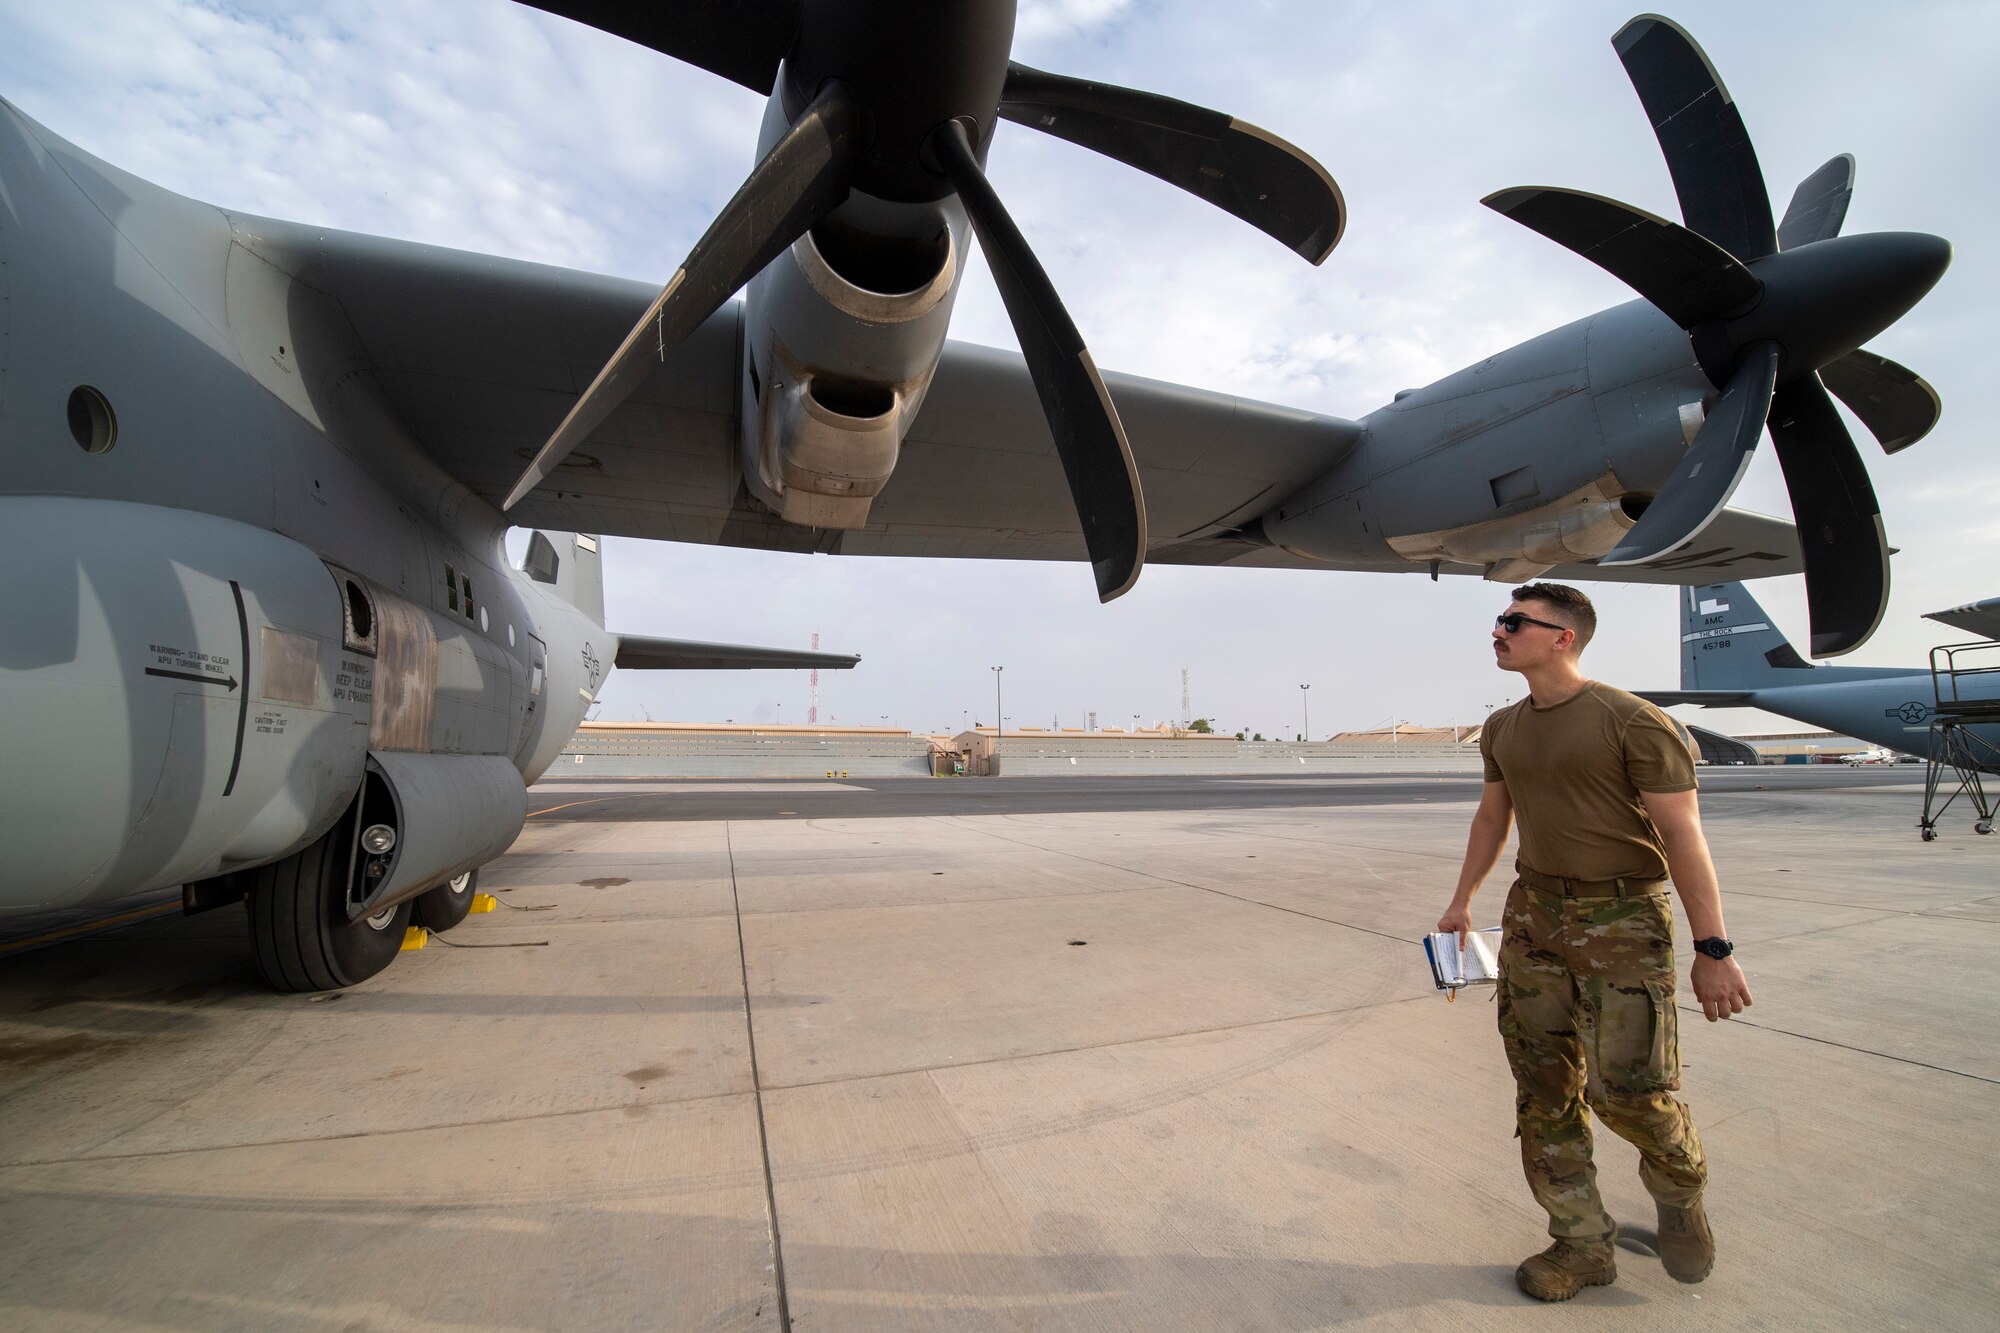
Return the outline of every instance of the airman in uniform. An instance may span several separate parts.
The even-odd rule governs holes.
[[[1717,879],[1699,821],[1693,758],[1684,733],[1654,705],[1583,676],[1577,658],[1595,630],[1596,614],[1585,594],[1563,584],[1535,583],[1518,588],[1492,633],[1498,666],[1525,676],[1531,696],[1494,713],[1480,736],[1486,779],[1456,891],[1437,929],[1462,933],[1470,927],[1470,901],[1496,862],[1517,814],[1521,834],[1515,876],[1503,915],[1498,1023],[1517,1088],[1517,1123],[1526,1182],[1548,1216],[1553,1245],[1519,1265],[1516,1283],[1539,1300],[1565,1300],[1585,1286],[1614,1282],[1616,1230],[1596,1187],[1589,1111],[1641,1151],[1641,1178],[1657,1205],[1662,1264],[1681,1282],[1701,1282],[1712,1269],[1715,1247],[1702,1202],[1708,1167],[1688,1108],[1671,1094],[1681,1088],[1671,913],[1665,882],[1671,878],[1696,941],[1690,984],[1710,1022],[1742,1011],[1752,998],[1726,936]]]

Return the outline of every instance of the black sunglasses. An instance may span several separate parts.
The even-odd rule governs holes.
[[[1534,625],[1562,632],[1569,627],[1537,619],[1516,612],[1502,614],[1496,617],[1495,625],[1510,635],[1518,633],[1524,625]]]

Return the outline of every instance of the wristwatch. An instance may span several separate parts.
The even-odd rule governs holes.
[[[1730,957],[1734,951],[1734,945],[1728,940],[1721,937],[1709,937],[1693,941],[1693,948],[1699,953],[1718,960]]]

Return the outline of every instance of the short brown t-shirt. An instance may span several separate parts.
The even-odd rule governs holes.
[[[1688,791],[1697,787],[1692,754],[1684,734],[1656,705],[1594,680],[1572,697],[1547,709],[1534,708],[1531,697],[1492,713],[1479,739],[1487,781],[1505,781],[1520,826],[1517,867],[1545,875],[1590,880],[1666,878],[1668,871],[1662,842],[1639,794]]]

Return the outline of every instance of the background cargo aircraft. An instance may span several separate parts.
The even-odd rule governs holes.
[[[1144,562],[1678,581],[1722,571],[1807,569],[1818,651],[1846,651],[1871,633],[1887,596],[1886,551],[1864,468],[1819,379],[1822,373],[1891,449],[1928,431],[1937,401],[1919,379],[1856,348],[1923,296],[1949,260],[1945,243],[1919,234],[1840,235],[1852,164],[1830,160],[1774,222],[1741,122],[1699,50],[1670,23],[1637,19],[1616,40],[1666,155],[1689,227],[1574,191],[1507,190],[1488,203],[1600,263],[1647,297],[1551,332],[1351,422],[1095,371],[1054,292],[983,179],[982,157],[1003,117],[1140,166],[1250,221],[1316,261],[1337,239],[1344,213],[1324,171],[1268,134],[1200,109],[1007,63],[1011,5],[964,6],[938,31],[880,7],[764,5],[759,23],[714,24],[694,5],[659,23],[588,5],[567,11],[769,93],[758,167],[665,289],[225,213],[170,195],[87,156],[8,108],[0,157],[8,204],[12,341],[6,541],[14,564],[4,712],[12,752],[48,756],[43,768],[8,773],[10,906],[81,900],[185,881],[197,907],[247,894],[260,965],[272,983],[300,989],[350,983],[384,963],[409,898],[502,849],[520,824],[521,785],[552,758],[613,657],[595,618],[593,532],[804,551],[1090,560],[1101,597],[1129,589]],[[988,252],[1027,359],[943,340],[971,232]],[[1807,537],[1801,552],[1788,524],[1723,508],[1768,418]],[[546,528],[517,577],[500,556],[505,521]]]
[[[1692,704],[1710,708],[1755,708],[1873,743],[1884,750],[1931,758],[1939,693],[1930,665],[1905,669],[1816,666],[1804,660],[1741,583],[1725,583],[1685,589],[1681,601],[1681,688],[1673,691],[1640,691],[1642,696],[1662,705]],[[1960,654],[1961,676],[1943,681],[1943,699],[1970,705],[1978,711],[1965,728],[1960,753],[1973,768],[2000,774],[2000,643],[1992,649]],[[2000,640],[2000,598],[1930,614],[1933,619],[1989,640]]]

